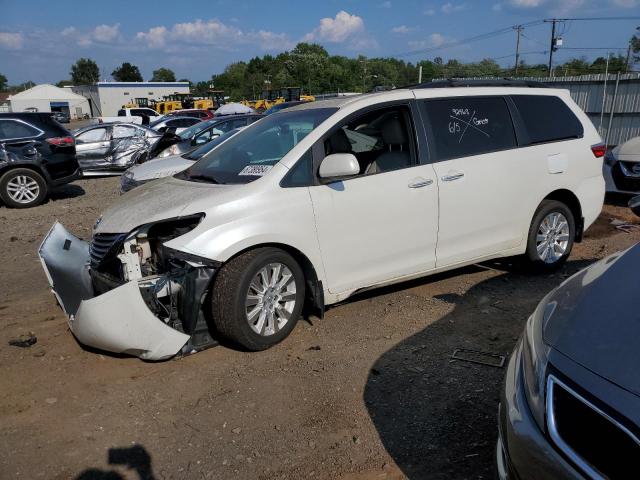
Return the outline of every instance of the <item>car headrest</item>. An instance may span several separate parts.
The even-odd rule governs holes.
[[[352,153],[352,147],[350,142],[344,130],[340,128],[329,137],[328,140],[330,150],[328,153],[332,154],[335,153]]]
[[[383,142],[387,145],[401,145],[407,143],[407,136],[403,124],[398,117],[394,116],[386,120],[383,124],[381,129]]]

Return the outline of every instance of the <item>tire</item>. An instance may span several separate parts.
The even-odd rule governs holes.
[[[573,213],[564,203],[553,200],[543,200],[534,215],[528,234],[527,248],[523,258],[532,270],[540,272],[551,272],[557,270],[565,263],[571,252],[575,237],[575,221]]]
[[[265,247],[249,251],[231,260],[217,273],[212,289],[212,315],[215,328],[225,338],[251,351],[264,350],[280,342],[290,334],[298,320],[302,311],[305,295],[305,283],[303,271],[293,257],[281,249],[270,247]],[[292,275],[281,289],[271,287],[274,273],[279,273],[277,278],[284,280],[287,275]],[[259,274],[266,271],[268,275],[267,281]],[[281,268],[276,271],[278,264]]]
[[[35,171],[27,168],[16,168],[5,173],[0,179],[0,197],[6,206],[14,208],[29,208],[41,204],[47,196],[48,191],[47,184],[43,177]]]

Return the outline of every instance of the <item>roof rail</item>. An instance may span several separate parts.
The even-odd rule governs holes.
[[[540,82],[527,80],[517,80],[506,78],[501,79],[472,80],[458,79],[453,79],[437,80],[414,85],[405,88],[440,88],[463,87],[513,87],[536,88],[548,88],[547,85]]]

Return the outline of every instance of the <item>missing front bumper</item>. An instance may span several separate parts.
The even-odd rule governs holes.
[[[164,360],[182,352],[186,353],[211,346],[215,343],[208,334],[202,334],[206,326],[200,307],[200,301],[213,274],[213,270],[208,268],[205,275],[199,275],[194,279],[185,275],[188,280],[185,292],[189,297],[190,302],[184,302],[186,314],[192,316],[183,322],[186,334],[165,323],[152,312],[142,295],[141,290],[148,281],[129,281],[106,292],[96,296],[89,270],[89,244],[70,233],[60,224],[56,223],[46,236],[38,252],[50,285],[59,303],[69,318],[69,327],[79,342],[85,345],[110,352],[134,355],[146,360]]]

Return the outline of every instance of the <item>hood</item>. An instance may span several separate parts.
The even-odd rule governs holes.
[[[141,186],[123,195],[103,213],[96,225],[94,233],[127,233],[141,225],[171,218],[198,213],[202,211],[191,204],[206,196],[209,206],[215,205],[217,197],[234,189],[242,187],[242,185],[219,185],[179,180],[172,177],[168,177]]]
[[[575,275],[557,289],[549,299],[550,303],[556,301],[557,305],[543,329],[543,338],[546,343],[574,361],[600,376],[635,394],[640,396],[640,376],[637,371],[640,360],[640,295],[638,290],[640,270],[640,243],[624,252],[616,254],[599,261]]]
[[[633,138],[614,148],[612,152],[617,160],[621,161],[634,162],[640,162],[640,136]]]
[[[173,175],[193,165],[194,161],[185,159],[180,155],[174,155],[163,158],[151,160],[138,165],[130,169],[130,171],[133,175],[133,179],[137,181],[143,181],[161,178]]]

